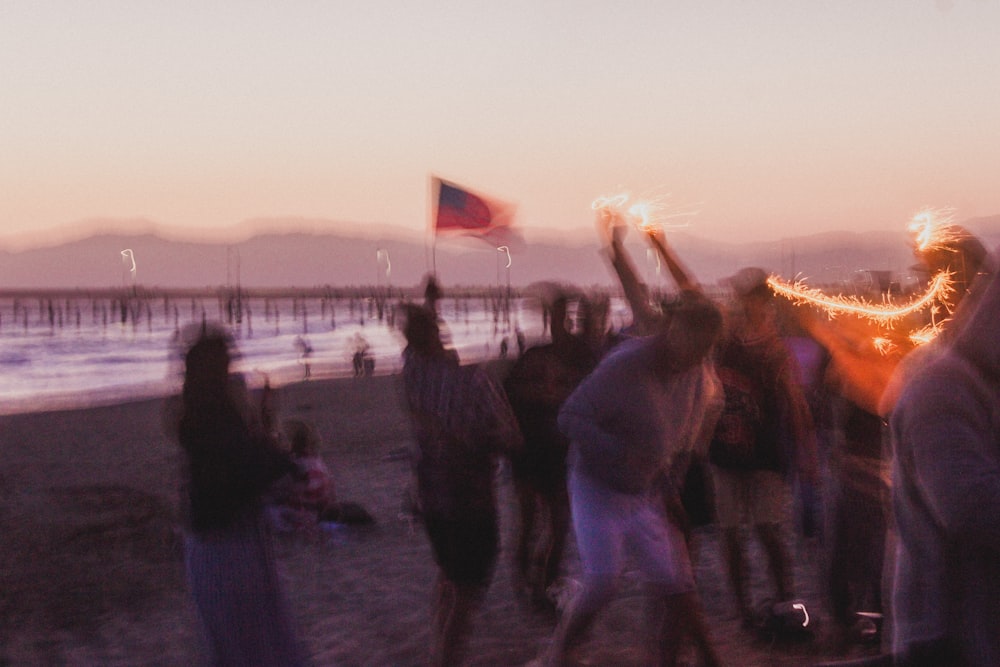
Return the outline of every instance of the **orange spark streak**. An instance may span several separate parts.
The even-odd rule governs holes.
[[[800,281],[788,283],[775,276],[768,278],[768,284],[775,293],[798,304],[809,304],[825,309],[831,318],[839,314],[850,314],[875,322],[884,326],[891,326],[897,320],[931,306],[938,300],[946,300],[953,290],[950,272],[942,271],[933,277],[927,290],[924,294],[906,304],[896,305],[887,302],[882,305],[873,304],[857,297],[829,296],[817,289],[808,288]]]
[[[606,210],[613,215],[631,223],[640,231],[646,233],[653,233],[658,228],[667,227],[676,228],[689,226],[687,222],[681,224],[673,223],[668,225],[666,221],[673,218],[690,217],[697,214],[698,210],[677,210],[672,213],[667,213],[667,205],[663,202],[668,196],[649,199],[637,199],[627,192],[611,196],[602,196],[595,199],[592,203],[592,210]],[[628,206],[630,199],[633,203]]]
[[[954,240],[953,223],[953,215],[949,209],[925,209],[914,216],[908,226],[908,230],[914,233],[917,250],[922,251],[947,247],[949,243]]]

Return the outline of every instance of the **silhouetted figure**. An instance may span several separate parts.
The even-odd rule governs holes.
[[[623,565],[626,548],[635,556],[647,582],[650,664],[675,664],[680,641],[687,634],[704,637],[704,632],[687,627],[702,620],[690,559],[681,528],[664,516],[657,482],[669,475],[675,460],[693,449],[706,440],[720,403],[719,387],[708,356],[720,330],[722,319],[718,309],[702,295],[691,294],[666,317],[662,330],[652,336],[626,341],[613,350],[567,399],[559,413],[559,426],[569,439],[569,489],[573,522],[583,574],[582,588],[565,610],[545,659],[547,664],[562,665],[568,652],[578,645],[598,612],[612,600]],[[716,663],[711,647],[703,646],[705,660]]]
[[[406,315],[403,379],[406,398],[419,448],[416,470],[420,510],[440,571],[435,590],[429,659],[430,665],[458,665],[472,616],[479,606],[491,580],[499,546],[499,531],[494,485],[495,466],[498,455],[520,448],[522,441],[516,421],[501,387],[481,367],[460,365],[457,355],[443,347],[434,311],[423,307],[409,306]]]
[[[302,364],[304,374],[303,379],[308,380],[311,376],[311,358],[313,353],[313,349],[308,339],[302,336],[298,336],[295,340],[295,345],[300,354],[300,363]]]
[[[903,335],[898,337],[894,350],[887,355],[875,349],[870,339],[882,333],[865,324],[846,317],[829,320],[803,309],[795,309],[800,323],[828,350],[831,359],[826,380],[832,394],[834,436],[830,464],[830,475],[827,585],[832,614],[845,639],[878,640],[879,627],[871,618],[891,611],[883,594],[888,584],[884,577],[893,567],[894,546],[889,503],[891,455],[887,454],[885,422],[908,378],[948,346],[937,344],[950,336],[951,322],[946,316],[963,302],[981,272],[991,268],[987,251],[980,241],[961,227],[953,226],[945,230],[946,241],[913,251],[919,267],[929,277],[946,270],[952,278],[954,290],[944,299],[935,304],[932,315],[941,325],[938,341],[918,347]],[[895,328],[904,333],[930,323],[926,313]]]
[[[1000,437],[1000,274],[995,273],[960,307],[952,340],[941,346],[935,359],[917,371],[905,385],[890,417],[893,450],[893,510],[898,533],[897,559],[893,590],[893,642],[896,664],[906,667],[941,665],[986,667],[1000,664]]]
[[[369,358],[368,354],[370,346],[366,339],[360,334],[355,334],[354,341],[354,350],[352,356],[352,362],[354,377],[361,377],[366,374],[369,375],[366,363]],[[372,360],[372,372],[374,369],[374,364]]]
[[[778,601],[789,601],[793,595],[792,561],[782,526],[788,520],[787,509],[791,507],[791,489],[789,483],[796,473],[816,483],[816,456],[815,435],[809,410],[797,378],[795,361],[777,332],[772,294],[764,271],[753,268],[741,270],[730,281],[735,297],[726,332],[716,351],[716,369],[724,388],[726,404],[713,437],[708,456],[713,465],[717,516],[723,539],[723,551],[731,585],[745,626],[754,625],[754,606],[750,598],[749,571],[743,527],[752,527],[764,548]]]
[[[558,296],[552,305],[552,339],[550,343],[530,348],[523,353],[511,368],[504,385],[525,440],[524,449],[511,457],[511,468],[520,511],[520,522],[515,549],[515,574],[517,587],[527,589],[536,608],[554,610],[555,606],[547,592],[558,576],[569,523],[569,505],[566,487],[566,457],[569,441],[559,430],[557,421],[559,408],[575,387],[596,365],[597,359],[584,337],[571,334],[566,327],[568,297]]]
[[[185,561],[189,585],[200,617],[214,665],[300,665],[306,662],[296,641],[278,577],[271,540],[263,513],[263,498],[272,483],[295,468],[267,436],[256,409],[248,403],[244,386],[229,375],[230,339],[220,331],[207,328],[187,352],[177,435],[186,457],[186,502],[188,530],[185,542]]]

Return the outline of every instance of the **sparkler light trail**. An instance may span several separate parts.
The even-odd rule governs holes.
[[[953,220],[953,212],[949,209],[925,209],[913,217],[908,227],[909,231],[914,233],[917,250],[921,252],[939,249],[948,248],[955,239]]]
[[[698,211],[686,211],[678,210],[672,213],[667,213],[666,197],[658,197],[650,199],[634,199],[627,191],[616,195],[598,197],[592,203],[592,209],[606,211],[635,225],[640,231],[648,233],[658,227],[668,226],[674,228],[686,227],[689,223],[673,223],[668,225],[666,221],[674,218],[689,217],[695,215]],[[630,199],[633,203],[628,206]]]
[[[907,303],[897,305],[888,301],[881,305],[873,304],[854,296],[830,296],[817,289],[808,288],[800,281],[789,283],[775,276],[768,277],[768,284],[775,293],[792,301],[797,304],[808,304],[822,308],[832,317],[841,314],[848,314],[863,318],[881,325],[890,327],[899,319],[933,306],[938,302],[946,302],[953,291],[952,273],[943,271],[933,277],[925,293]]]
[[[377,264],[384,256],[386,264],[385,274],[387,278],[390,276],[391,270],[391,263],[388,250],[382,249],[377,249],[376,258]]]
[[[506,253],[507,262],[505,268],[509,269],[511,266],[511,255],[509,249],[509,247],[505,245],[497,246],[497,251]]]
[[[135,260],[133,251],[130,249],[121,250],[121,255],[124,262],[130,263],[130,274],[133,281],[135,281],[137,272],[137,266]]]

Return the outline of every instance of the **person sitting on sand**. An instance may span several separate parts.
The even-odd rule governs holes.
[[[296,467],[295,471],[283,479],[272,500],[272,516],[274,525],[280,531],[307,530],[312,529],[336,506],[333,482],[326,464],[319,453],[320,439],[319,434],[311,423],[298,419],[289,419],[283,425],[283,433],[292,461]]]
[[[370,525],[376,522],[374,517],[358,503],[349,501],[338,501],[332,476],[320,452],[321,438],[313,423],[299,419],[288,419],[283,424],[284,438],[290,449],[290,456],[296,468],[295,472],[285,477],[278,485],[272,499],[272,520],[279,531],[314,531],[323,523],[336,523],[356,525]]]

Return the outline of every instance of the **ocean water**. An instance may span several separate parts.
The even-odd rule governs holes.
[[[242,318],[230,318],[224,305],[215,297],[133,302],[123,318],[120,304],[107,299],[0,299],[0,413],[82,406],[162,395],[179,390],[183,333],[198,327],[202,320],[226,323],[236,341],[239,356],[233,370],[244,373],[250,386],[261,386],[266,376],[275,386],[303,379],[305,374],[304,341],[311,349],[308,360],[312,378],[354,375],[352,358],[359,345],[366,344],[376,375],[400,371],[403,338],[387,308],[380,319],[373,301],[360,299],[245,299]],[[452,345],[465,363],[499,356],[502,338],[507,338],[511,356],[516,354],[515,327],[523,331],[529,343],[543,339],[541,310],[523,298],[512,300],[509,318],[496,313],[490,302],[481,298],[443,299],[439,309]]]

